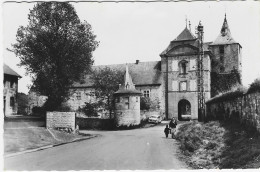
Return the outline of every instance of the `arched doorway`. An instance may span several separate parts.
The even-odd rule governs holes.
[[[178,106],[178,120],[190,120],[191,118],[191,105],[189,101],[185,99],[183,99],[179,101]]]

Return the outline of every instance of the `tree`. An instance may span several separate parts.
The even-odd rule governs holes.
[[[66,100],[69,94],[69,87],[75,82],[79,82],[89,70],[93,62],[92,53],[98,45],[98,43],[95,39],[96,37],[92,31],[91,25],[85,21],[81,23],[73,6],[67,2],[38,2],[28,15],[29,23],[26,27],[20,26],[17,32],[16,39],[17,43],[13,44],[13,52],[19,57],[21,61],[19,65],[24,66],[28,73],[31,77],[36,91],[42,95],[48,96],[48,99],[45,105],[47,110],[54,110],[61,106],[62,102]]]
[[[94,94],[100,107],[104,108],[104,109],[109,111],[110,117],[111,118],[112,111],[114,110],[114,102],[113,95],[119,88],[119,84],[122,84],[123,80],[124,73],[120,71],[111,69],[108,67],[104,67],[106,68],[99,68],[93,71],[90,77],[91,80],[93,80],[93,84],[94,90],[95,88]]]
[[[23,93],[17,93],[17,98],[18,110],[18,114],[26,115],[27,113],[26,109],[28,108],[28,104],[29,100],[27,95]]]

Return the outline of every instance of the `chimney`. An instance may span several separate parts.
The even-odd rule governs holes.
[[[139,60],[136,60],[136,64],[140,63],[139,62]]]

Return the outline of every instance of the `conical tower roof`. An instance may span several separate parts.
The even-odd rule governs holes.
[[[230,31],[226,17],[226,14],[224,20],[220,33],[216,39],[211,45],[215,45],[230,44],[239,43],[235,41],[232,36]]]
[[[124,77],[124,83],[121,85],[120,86],[118,91],[114,93],[117,94],[141,94],[139,95],[143,94],[139,91],[135,89],[135,85],[133,83],[131,75],[130,76],[128,66],[126,63],[126,71]]]

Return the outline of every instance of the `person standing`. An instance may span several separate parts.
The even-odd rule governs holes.
[[[170,128],[172,131],[171,130],[172,138],[174,138],[174,134],[176,130],[177,122],[177,120],[173,117],[170,122],[169,124]]]
[[[166,127],[164,130],[164,132],[167,139],[168,137],[168,136],[171,131],[170,127],[169,129],[167,124]]]

